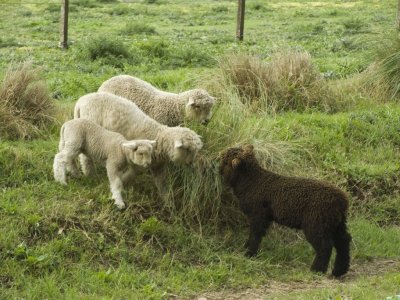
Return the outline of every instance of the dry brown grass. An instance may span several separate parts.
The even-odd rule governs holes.
[[[220,59],[220,75],[217,84],[225,89],[235,89],[243,103],[249,104],[253,110],[266,110],[274,113],[284,111],[292,110],[301,111],[316,110],[328,112],[332,112],[338,110],[338,104],[334,95],[329,86],[313,63],[310,55],[306,52],[294,51],[288,51],[280,53],[275,53],[269,62],[264,62],[258,57],[245,54],[235,54],[226,56]]]
[[[0,136],[4,138],[15,139],[25,139],[37,136],[42,128],[53,121],[54,105],[45,83],[41,78],[41,74],[40,70],[33,68],[31,64],[27,63],[22,63],[14,67],[10,67],[6,73],[3,81],[0,86]]]

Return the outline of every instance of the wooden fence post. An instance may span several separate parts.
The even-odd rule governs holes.
[[[60,30],[60,42],[59,46],[63,49],[67,49],[68,47],[68,22],[69,4],[69,0],[61,0],[61,11]]]
[[[237,19],[236,38],[240,41],[244,40],[243,39],[244,24],[245,8],[245,0],[238,0],[238,6]]]

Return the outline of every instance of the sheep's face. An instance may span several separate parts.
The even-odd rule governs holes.
[[[220,162],[219,171],[225,183],[229,185],[234,185],[238,175],[240,171],[240,168],[245,162],[248,157],[254,157],[253,149],[255,148],[251,145],[246,145],[240,148],[236,147],[229,148],[223,152],[220,156]]]
[[[123,145],[127,150],[127,156],[130,162],[136,165],[143,167],[148,167],[151,163],[151,159],[153,151],[153,147],[154,147],[156,142],[155,141],[145,140],[135,140],[124,143]]]
[[[193,139],[188,141],[180,139],[176,140],[175,139],[174,145],[173,156],[172,160],[175,162],[192,166],[198,152],[201,148],[202,147],[202,143],[199,136],[197,136]]]
[[[191,92],[189,95],[186,107],[186,116],[190,119],[200,123],[204,125],[208,124],[211,117],[211,110],[215,102],[215,98],[209,95],[205,90],[201,89],[191,90]]]

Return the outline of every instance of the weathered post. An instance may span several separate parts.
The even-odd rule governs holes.
[[[67,49],[68,47],[68,22],[69,4],[69,0],[61,0],[61,11],[60,30],[60,42],[59,46],[63,49]]]
[[[245,0],[238,0],[238,4],[237,21],[236,36],[237,40],[242,41],[243,39],[244,24],[245,8]]]

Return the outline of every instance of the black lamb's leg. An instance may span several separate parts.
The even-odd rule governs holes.
[[[256,216],[252,216],[250,222],[250,232],[248,240],[246,243],[247,252],[246,250],[246,256],[251,257],[256,255],[261,241],[263,236],[266,234],[267,230],[271,223],[271,221],[267,219],[266,219],[264,214],[261,214]]]
[[[338,226],[333,236],[334,242],[334,246],[337,252],[333,270],[332,273],[333,276],[338,277],[344,274],[348,271],[350,263],[350,249],[351,235],[347,231],[347,227],[345,221]]]
[[[333,246],[333,242],[332,237],[328,234],[325,236],[309,236],[308,237],[306,233],[306,238],[311,244],[316,252],[314,260],[311,267],[311,271],[325,273],[327,270],[332,251]]]

